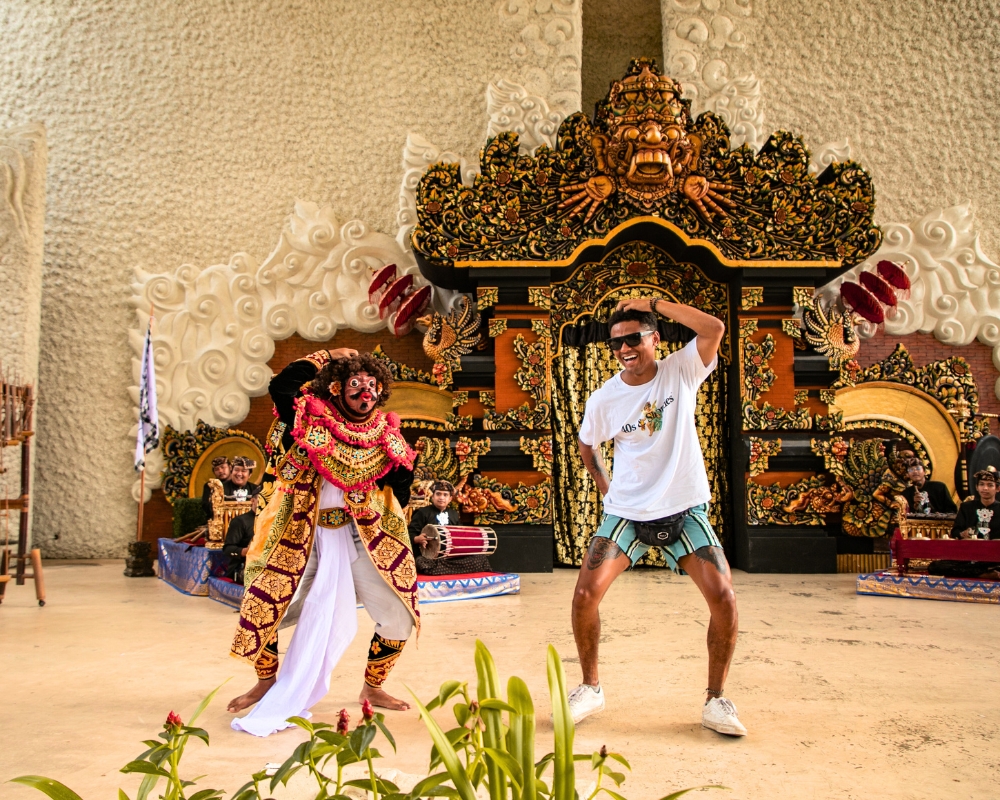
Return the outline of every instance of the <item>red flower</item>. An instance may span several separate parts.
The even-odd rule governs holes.
[[[179,727],[183,725],[181,718],[173,711],[169,712],[169,713],[164,726],[165,728],[174,727]]]
[[[373,718],[374,714],[374,710],[372,705],[369,700],[366,699],[362,704],[361,709],[363,717],[365,721],[369,721]]]
[[[339,734],[346,735],[348,734],[350,717],[346,709],[340,709],[336,730]]]

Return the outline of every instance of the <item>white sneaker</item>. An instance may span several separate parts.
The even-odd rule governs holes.
[[[595,687],[585,684],[581,684],[568,695],[568,703],[573,722],[578,723],[588,716],[604,710],[605,706],[605,697],[602,687]]]
[[[710,699],[703,707],[702,726],[720,733],[733,736],[747,736],[747,730],[739,720],[737,709],[731,701],[722,697]]]

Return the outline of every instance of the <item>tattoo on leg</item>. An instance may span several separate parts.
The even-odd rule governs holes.
[[[599,568],[607,559],[614,560],[624,553],[619,546],[610,539],[603,537],[595,537],[592,541],[588,551],[587,567],[590,571]]]
[[[730,575],[730,570],[724,552],[721,548],[713,546],[706,546],[695,550],[694,555],[701,560],[714,565],[721,575]]]

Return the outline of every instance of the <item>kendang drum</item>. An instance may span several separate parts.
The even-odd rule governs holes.
[[[442,559],[481,555],[488,556],[495,552],[497,544],[497,537],[493,528],[470,526],[445,526],[429,524],[422,529],[421,533],[428,538],[428,543],[421,547],[421,555],[429,559]]]

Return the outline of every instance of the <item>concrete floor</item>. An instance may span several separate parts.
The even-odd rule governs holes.
[[[626,798],[654,798],[683,787],[718,782],[732,788],[730,798],[1000,798],[1000,694],[996,690],[1000,624],[997,606],[856,596],[853,575],[791,576],[736,574],[741,634],[727,691],[751,733],[743,740],[725,739],[700,727],[707,615],[691,581],[656,570],[624,575],[605,600],[602,663],[609,710],[580,724],[575,742],[580,753],[606,745],[630,758],[634,771],[622,788]],[[301,737],[293,730],[261,740],[231,731],[224,702],[251,684],[252,672],[226,656],[236,612],[208,599],[186,597],[157,579],[127,579],[116,562],[50,562],[45,565],[49,604],[39,609],[30,586],[11,586],[0,609],[0,640],[3,644],[3,701],[0,710],[0,796],[14,800],[42,797],[31,790],[2,782],[26,772],[55,777],[89,800],[113,797],[119,785],[133,796],[139,780],[116,770],[144,749],[139,740],[154,736],[170,709],[186,718],[206,692],[232,677],[200,721],[213,737],[210,749],[193,739],[183,765],[188,776],[208,773],[199,786],[234,790],[267,761],[283,761]],[[421,646],[407,648],[386,688],[405,695],[404,682],[426,701],[446,678],[475,679],[472,650],[476,636],[488,643],[503,675],[518,674],[528,682],[538,707],[546,705],[545,644],[552,642],[563,656],[571,686],[580,678],[567,614],[576,573],[523,576],[521,596],[425,606]],[[317,720],[332,720],[345,705],[355,715],[370,625],[362,610],[361,632],[334,673],[330,695],[314,709]],[[424,770],[431,743],[414,711],[390,714],[389,724],[401,747],[397,756],[383,745],[384,765],[414,774]],[[551,747],[551,724],[540,714],[539,756]],[[303,785],[275,797],[308,796]]]

